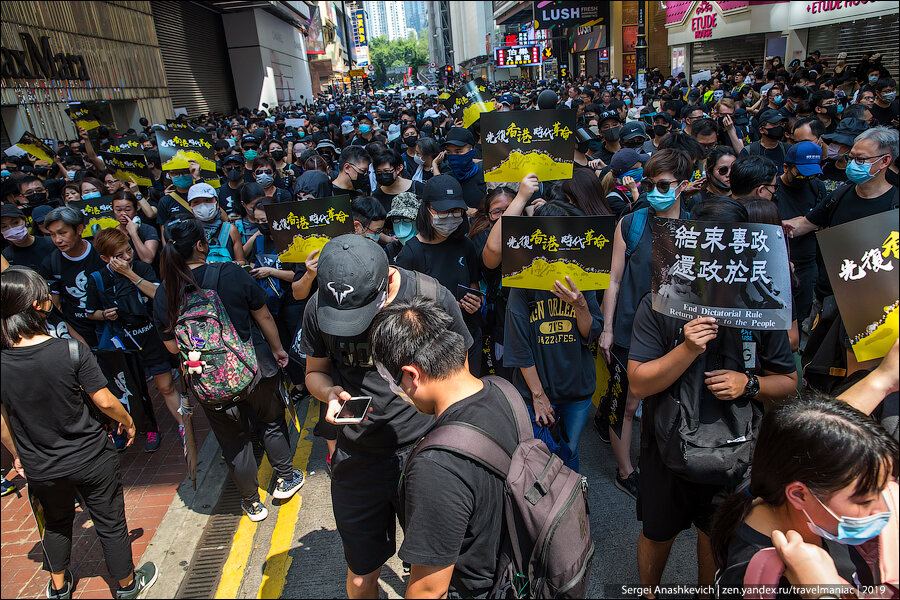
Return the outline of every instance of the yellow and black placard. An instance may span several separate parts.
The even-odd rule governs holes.
[[[190,128],[188,122],[180,120],[166,119],[166,126],[168,130],[185,130]]]
[[[212,138],[209,134],[180,130],[178,131],[157,131],[156,134],[162,170],[166,171],[188,169],[191,161],[196,161],[203,171],[217,172]]]
[[[503,241],[502,254],[502,286],[509,287],[553,291],[556,279],[565,284],[565,277],[569,276],[581,291],[607,289],[609,285],[613,238],[616,222],[613,216],[525,217],[506,216],[502,222]]]
[[[136,154],[143,155],[143,148],[137,136],[135,135],[125,135],[110,141],[103,149],[104,152]]]
[[[575,132],[575,110],[540,110],[536,111],[521,111],[493,112],[483,115],[481,125],[484,177],[487,182],[517,182],[530,173],[535,173],[541,181],[568,179],[572,178],[576,139]]]
[[[96,199],[73,201],[67,205],[80,210],[89,218],[81,237],[85,238],[93,238],[95,226],[99,226],[99,229],[113,228],[119,225],[118,220],[113,216],[112,195],[106,195]]]
[[[127,185],[132,179],[139,187],[148,188],[153,185],[150,172],[143,154],[118,153],[112,152],[105,152],[104,157],[106,164],[113,173],[115,177]]]
[[[303,263],[312,251],[322,248],[331,239],[337,236],[353,232],[353,222],[350,210],[350,197],[345,195],[331,197],[265,205],[265,209],[273,240],[282,262],[291,263]]]
[[[39,160],[44,160],[52,163],[57,156],[56,152],[40,139],[36,137],[33,133],[26,131],[21,137],[16,146]]]
[[[900,294],[899,265],[900,241],[898,237],[898,222],[900,211],[895,209],[816,232],[817,239],[843,322],[857,360],[861,362],[885,356],[897,339],[900,326],[898,311],[898,298]]]
[[[482,113],[487,113],[495,110],[495,104],[492,93],[488,89],[487,82],[482,78],[478,78],[466,83],[443,102],[455,119],[462,119],[463,127],[467,128],[480,118]]]
[[[103,102],[83,102],[71,104],[64,110],[77,127],[89,131],[99,128],[101,126],[114,127],[111,110],[109,103]]]

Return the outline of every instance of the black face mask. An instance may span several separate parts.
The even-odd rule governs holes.
[[[284,150],[274,150],[270,152],[270,153],[273,160],[278,161],[282,160],[285,156],[286,155]]]
[[[643,144],[644,140],[640,138],[635,139],[630,139],[626,141],[622,141],[621,144],[623,148],[627,148],[636,149],[640,148]]]
[[[838,106],[835,105],[826,107],[826,112],[825,114],[829,117],[833,119],[837,117],[837,107]]]
[[[228,181],[235,182],[242,180],[243,174],[242,169],[238,168],[233,168],[224,172]]]
[[[407,146],[411,148],[411,147],[415,146],[418,140],[418,136],[416,135],[412,135],[404,138],[404,142]]]
[[[669,129],[667,125],[654,125],[653,130],[654,136],[659,137],[665,136]]]
[[[353,182],[353,190],[363,191],[367,191],[369,187],[369,181],[368,174],[361,174],[357,173],[357,178]]]
[[[778,140],[782,138],[784,134],[784,128],[781,126],[777,126],[769,129],[763,129],[764,135],[769,138]]]
[[[257,228],[262,235],[267,236],[271,233],[271,229],[268,223],[258,223]]]
[[[622,128],[621,126],[608,129],[601,132],[605,140],[609,142],[613,142],[618,140],[621,133]]]
[[[24,196],[27,202],[31,206],[37,206],[42,205],[47,203],[48,197],[48,191],[40,191],[31,193]]]
[[[396,178],[392,172],[390,173],[376,173],[376,179],[377,183],[381,186],[387,187],[393,184],[396,180]]]

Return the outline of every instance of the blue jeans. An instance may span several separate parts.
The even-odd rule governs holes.
[[[562,417],[569,440],[567,444],[572,452],[572,456],[565,464],[573,470],[579,472],[579,464],[578,443],[586,425],[592,405],[592,398],[588,396],[585,400],[565,403],[552,404],[555,414]]]

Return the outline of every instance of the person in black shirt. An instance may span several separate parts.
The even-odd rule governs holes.
[[[89,274],[105,266],[99,255],[82,236],[84,228],[84,216],[81,212],[70,207],[61,207],[51,211],[44,219],[44,223],[56,248],[42,263],[41,271],[48,280],[56,280],[52,290],[55,305],[62,311],[67,323],[92,347],[97,346],[96,327],[86,313],[86,288]]]
[[[503,480],[487,469],[464,457],[438,449],[425,449],[409,464],[404,475],[402,504],[405,523],[404,540],[399,552],[400,559],[411,564],[406,597],[442,597],[449,591],[452,597],[484,597],[492,586],[503,533]],[[503,392],[492,383],[477,380],[466,367],[466,350],[463,336],[449,330],[454,320],[433,301],[421,296],[391,304],[375,316],[371,331],[372,357],[378,371],[394,393],[412,403],[418,412],[435,416],[434,429],[448,423],[466,423],[483,430],[508,453],[514,452],[519,442],[516,422]]]
[[[154,297],[153,320],[170,353],[180,353],[173,326],[182,310],[186,292],[199,288],[215,290],[222,303],[238,336],[245,342],[252,341],[258,364],[259,381],[246,399],[219,410],[200,404],[223,451],[224,457],[242,499],[242,509],[253,522],[267,518],[267,510],[260,500],[258,491],[257,470],[251,439],[251,418],[255,420],[255,428],[261,429],[266,452],[277,477],[273,498],[288,499],[304,484],[303,472],[292,467],[292,458],[284,415],[284,407],[276,393],[280,384],[279,369],[287,366],[288,358],[282,346],[276,325],[266,305],[266,295],[249,274],[232,262],[207,266],[209,247],[203,227],[198,221],[192,219],[173,222],[166,227],[168,242],[161,253],[163,280]]]
[[[11,265],[19,265],[28,267],[34,270],[38,270],[45,259],[55,248],[52,241],[45,237],[36,237],[29,231],[25,220],[25,216],[19,208],[11,204],[3,204],[0,216],[0,231],[5,239],[10,245],[3,249],[2,254]]]
[[[114,195],[112,200],[113,214],[120,224],[117,228],[127,235],[131,247],[140,261],[149,264],[155,264],[160,242],[157,230],[149,225],[141,223],[137,215],[138,202],[135,196],[128,190],[121,190]]]
[[[218,190],[218,201],[220,206],[229,216],[233,220],[242,215],[239,192],[243,183],[243,158],[238,154],[229,154],[223,159],[222,166],[222,170],[225,176],[225,184],[220,186]]]
[[[807,214],[812,208],[825,199],[827,194],[824,184],[815,177],[822,174],[821,164],[822,150],[817,144],[810,142],[801,142],[791,146],[787,154],[783,172],[779,179],[774,198],[782,219],[790,219]],[[798,285],[792,292],[796,304],[798,320],[802,322],[809,316],[817,273],[815,240],[811,235],[789,239],[790,261],[793,265]]]
[[[437,163],[443,168],[445,162],[449,169],[443,169],[459,182],[465,204],[473,212],[478,208],[487,191],[484,179],[483,167],[481,161],[475,161],[475,138],[469,130],[459,127],[454,127],[448,132],[445,142],[444,158]]]
[[[480,272],[480,261],[472,241],[467,238],[468,226],[465,214],[467,208],[459,182],[447,175],[439,175],[430,179],[425,188],[416,220],[417,235],[408,241],[395,260],[395,265],[432,276],[448,289],[456,292],[469,331],[476,343],[471,352],[469,367],[476,376],[481,373],[481,335],[482,321],[480,311],[483,297],[474,293],[459,291],[459,286],[479,290]]]
[[[167,192],[160,200],[157,206],[156,220],[161,229],[161,239],[163,239],[163,231],[166,224],[171,220],[179,217],[192,216],[193,214],[187,200],[188,189],[194,184],[195,179],[188,168],[168,171],[173,183],[174,190],[167,188]]]
[[[399,268],[389,267],[385,253],[377,244],[360,236],[344,235],[330,240],[321,251],[317,265],[319,286],[306,306],[299,350],[306,355],[307,367],[306,384],[311,394],[327,404],[326,421],[333,424],[344,401],[359,395],[371,396],[373,409],[360,424],[341,426],[332,463],[332,499],[334,513],[348,565],[347,588],[349,597],[375,597],[381,566],[394,553],[399,479],[411,448],[433,424],[433,419],[419,413],[395,394],[374,368],[368,332],[374,315],[380,308],[422,293],[421,275]],[[453,318],[449,329],[463,336],[465,349],[473,345],[453,295],[442,286],[436,285],[438,303]],[[348,264],[356,265],[352,270],[344,267]]]
[[[767,110],[759,116],[759,130],[762,135],[759,141],[754,142],[743,148],[740,153],[740,157],[760,155],[770,159],[776,165],[780,176],[785,155],[788,149],[787,144],[782,141],[788,121],[788,119],[783,113],[776,110]]]
[[[371,161],[371,157],[365,149],[359,146],[348,146],[340,154],[339,173],[332,183],[334,196],[343,195],[350,195],[351,199],[365,194],[369,187],[369,168]]]
[[[742,480],[749,465],[717,463],[722,465],[716,482],[710,483],[713,469],[700,481],[689,480],[676,472],[665,462],[660,440],[668,431],[657,431],[657,414],[674,405],[690,406],[691,414],[704,415],[698,427],[709,426],[733,418],[732,406],[742,407],[751,426],[758,424],[762,411],[761,402],[780,402],[796,390],[797,378],[787,332],[719,328],[713,317],[701,317],[688,322],[656,312],[651,308],[651,294],[645,294],[635,315],[627,370],[630,391],[644,400],[641,440],[640,471],[640,490],[637,500],[638,517],[643,522],[638,544],[638,560],[642,586],[653,588],[659,585],[672,543],[680,531],[695,525],[698,532],[699,587],[712,585],[714,573],[708,537],[715,504],[724,492],[733,492]],[[748,221],[747,211],[739,202],[729,199],[712,199],[701,204],[692,215],[695,220],[727,223]],[[755,432],[750,432],[745,443],[755,438]]]
[[[397,151],[388,149],[373,156],[372,161],[375,171],[375,175],[378,186],[372,196],[381,203],[387,213],[390,209],[393,198],[400,193],[411,192],[420,197],[425,186],[420,182],[416,182],[402,176],[404,171],[404,164],[403,159]]]
[[[107,380],[90,351],[82,343],[48,336],[47,318],[52,306],[47,285],[38,274],[30,270],[13,267],[4,271],[0,277],[0,293],[3,310],[2,342],[2,387],[0,391],[2,442],[11,454],[15,470],[28,480],[29,494],[40,500],[44,513],[44,569],[51,572],[51,580],[46,589],[47,598],[70,597],[74,583],[69,569],[76,493],[83,499],[100,539],[109,574],[119,583],[118,597],[133,598],[153,584],[157,575],[156,566],[148,562],[135,573],[125,510],[125,503],[118,457],[110,439],[82,396],[86,392],[96,408],[118,423],[130,446],[136,434],[134,422],[121,403],[107,388]]]
[[[252,174],[255,182],[263,188],[267,198],[262,202],[267,203],[283,203],[293,201],[292,193],[276,184],[277,169],[275,161],[267,156],[263,155],[256,158],[253,162]]]
[[[880,78],[874,86],[875,96],[875,102],[870,108],[871,113],[877,121],[879,125],[898,127],[898,114],[900,114],[900,103],[897,99],[896,83],[895,80],[888,78]]]
[[[723,588],[742,589],[749,561],[760,550],[772,547],[779,534],[794,532],[806,543],[816,548],[821,569],[831,568],[832,574],[856,585],[869,586],[881,583],[859,550],[863,537],[848,537],[838,525],[841,519],[881,516],[881,527],[870,527],[864,538],[871,539],[888,523],[889,510],[896,511],[898,507],[886,505],[886,489],[897,470],[898,443],[880,426],[861,412],[844,403],[830,398],[814,396],[775,405],[762,419],[754,452],[749,487],[725,500],[718,508],[713,522],[711,543],[719,573],[717,584]],[[798,598],[783,576],[776,598]],[[818,579],[817,585],[835,584],[833,580]],[[840,448],[840,460],[835,457],[835,448]]]
[[[588,143],[592,152],[589,158],[594,159],[599,158],[605,164],[609,164],[614,154],[622,148],[619,140],[623,125],[623,122],[619,114],[616,110],[608,110],[598,115],[599,131],[603,138],[602,145],[598,139]]]

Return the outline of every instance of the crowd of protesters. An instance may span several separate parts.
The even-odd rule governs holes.
[[[199,166],[163,172],[155,133],[168,127],[148,122],[118,134],[138,136],[152,179],[146,188],[117,178],[102,156],[116,135],[103,126],[58,145],[53,163],[20,154],[2,156],[3,441],[48,513],[45,568],[52,573],[47,597],[69,597],[74,585],[68,567],[76,490],[94,519],[120,597],[132,597],[156,580],[155,566],[133,570],[117,456],[142,432],[147,453],[160,447],[159,419],[173,419],[183,437],[188,392],[175,329],[193,291],[213,290],[240,343],[256,353],[259,374],[250,392],[222,411],[201,403],[251,521],[264,520],[268,510],[259,496],[253,441],[262,441],[276,475],[274,498],[290,498],[303,484],[304,473],[293,468],[280,388],[289,381],[292,403],[310,395],[321,404],[316,434],[326,440],[333,508],[347,563],[347,595],[377,598],[380,568],[396,551],[395,518],[406,528],[399,556],[411,566],[408,596],[485,596],[493,585],[503,523],[502,480],[474,463],[427,450],[406,472],[405,499],[397,488],[414,444],[437,425],[459,421],[486,429],[509,454],[519,441],[499,387],[478,378],[494,373],[511,381],[529,409],[534,431],[572,470],[579,470],[579,443],[610,443],[616,460],[609,470],[623,496],[606,499],[643,522],[636,553],[643,594],[652,598],[678,533],[697,528],[698,589],[743,585],[751,556],[775,545],[789,582],[896,586],[867,544],[887,527],[897,530],[898,344],[883,361],[856,362],[834,304],[814,232],[890,210],[898,206],[898,105],[895,82],[877,54],[867,53],[858,65],[814,52],[804,61],[723,64],[703,82],[650,70],[644,90],[630,77],[584,76],[565,81],[510,80],[491,85],[497,111],[571,109],[577,121],[572,179],[540,182],[533,173],[516,182],[485,184],[479,121],[465,129],[436,91],[416,96],[381,90],[357,95],[324,93],[303,104],[177,118],[168,124],[207,134],[213,139],[220,186],[205,183]],[[652,243],[647,217],[782,224],[789,243],[793,321],[790,331],[747,331],[721,327],[709,316],[687,322],[652,311],[650,300]],[[503,216],[613,215],[617,219],[609,289],[581,292],[569,278],[548,291],[503,288],[501,281]],[[699,481],[673,469],[660,442],[659,417],[671,403],[693,403],[706,415],[720,415],[719,403],[741,402],[752,415],[754,450],[740,466]],[[270,204],[349,194],[354,231],[293,264],[280,261],[265,208]],[[593,411],[599,360],[625,366],[628,385],[621,434],[609,427],[605,405]],[[91,351],[133,356],[130,381],[116,395]],[[92,231],[75,202],[108,196],[118,227]],[[370,395],[373,408],[359,425],[335,424],[344,401]],[[538,343],[550,303],[560,306],[551,319],[568,321],[569,341]],[[168,411],[155,415],[143,379],[157,386]],[[749,340],[756,349],[752,362],[733,360]],[[632,455],[633,421],[640,419],[640,454]],[[598,436],[584,437],[593,412]]]

